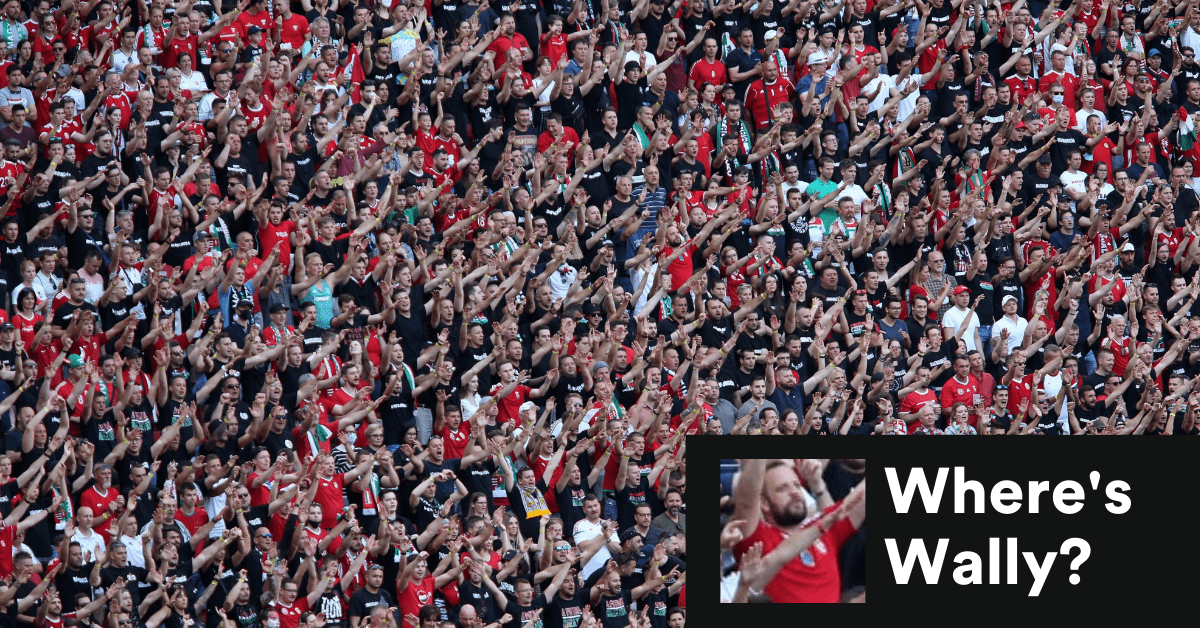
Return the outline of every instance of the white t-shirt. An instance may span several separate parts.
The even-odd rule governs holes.
[[[1086,188],[1085,184],[1088,174],[1080,170],[1073,173],[1068,170],[1059,174],[1060,181],[1062,182],[1064,189],[1074,188],[1080,192],[1086,193]]]
[[[975,333],[979,326],[979,319],[977,315],[969,309],[961,309],[956,306],[950,308],[945,314],[943,320],[943,327],[952,329],[956,335],[969,314],[970,319],[967,323],[967,330],[963,335],[962,341],[966,346],[968,351],[981,349],[975,345]]]
[[[655,67],[658,63],[653,53],[647,51],[645,61],[642,66],[643,72],[647,72],[651,69]],[[625,62],[626,63],[633,61],[641,62],[641,58],[640,53],[631,50],[626,53]],[[622,65],[622,72],[624,71],[623,64]]]
[[[573,537],[577,545],[602,534],[602,521],[594,524],[590,522],[585,518],[575,523]],[[613,556],[606,544],[600,549],[584,567],[580,574],[585,579],[598,570],[603,568],[608,559]],[[619,537],[614,533],[609,540],[614,543],[619,543]]]
[[[879,90],[877,96],[869,105],[869,112],[877,112],[892,96],[889,89],[896,86],[895,80],[889,75],[882,73],[875,78],[862,88],[862,93],[869,93],[877,89]]]
[[[1007,345],[1010,352],[1015,350],[1021,346],[1028,323],[1026,319],[1020,317],[1014,322],[1006,316],[1003,316],[992,325],[992,338],[998,341],[1000,339],[1002,330],[1008,329],[1009,333]]]
[[[1104,111],[1079,109],[1075,115],[1075,129],[1085,134],[1087,133],[1087,119],[1092,115],[1096,115],[1100,120],[1101,128],[1107,124],[1107,119]]]
[[[79,543],[84,553],[85,561],[88,561],[88,552],[90,552],[91,560],[96,561],[104,553],[106,546],[103,536],[93,530],[86,537],[81,529],[77,529],[72,538],[72,542]]]

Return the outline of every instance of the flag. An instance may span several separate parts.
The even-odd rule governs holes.
[[[1190,113],[1185,109],[1181,107],[1178,112],[1179,122],[1179,138],[1178,145],[1183,152],[1189,151],[1196,144],[1196,131],[1195,124]]]

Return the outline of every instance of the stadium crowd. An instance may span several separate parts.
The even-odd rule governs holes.
[[[680,628],[685,624],[686,434],[1195,434],[1200,350],[1196,129],[1200,119],[1200,8],[1192,1],[973,2],[969,0],[675,0],[518,0],[508,6],[473,0],[194,0],[7,0],[0,8],[0,306],[0,492],[0,595],[9,625],[259,628],[491,627]]]

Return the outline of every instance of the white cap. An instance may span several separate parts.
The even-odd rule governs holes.
[[[811,54],[808,58],[807,63],[809,65],[813,65],[826,62],[825,56],[819,52],[816,52]]]
[[[1017,303],[1017,297],[1013,295],[1009,294],[1004,296],[1002,300],[1002,306],[1007,304],[1010,300]]]
[[[1122,248],[1121,247],[1121,252],[1130,252],[1135,251],[1135,247],[1132,243],[1126,242]]]
[[[777,31],[773,29],[765,32],[764,36],[764,40],[774,40],[777,36]]]

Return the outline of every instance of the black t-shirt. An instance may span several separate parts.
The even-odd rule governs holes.
[[[577,588],[574,595],[564,599],[561,589],[547,604],[542,616],[545,628],[576,628],[580,625],[584,609],[589,606],[590,596],[590,589],[581,589]]]
[[[599,601],[594,607],[594,613],[604,628],[624,628],[629,625],[628,613],[632,598],[630,591],[623,589],[616,595],[601,595]]]
[[[461,604],[468,604],[475,607],[478,617],[485,625],[495,621],[499,616],[496,601],[490,591],[485,584],[475,585],[467,578],[459,587],[459,596]]]
[[[374,608],[381,605],[387,607],[395,606],[391,594],[382,586],[377,593],[372,594],[365,586],[361,588],[350,598],[347,616],[364,618],[369,617]]]
[[[618,129],[630,129],[636,120],[637,112],[642,105],[650,105],[656,100],[650,92],[646,79],[643,75],[635,84],[623,79],[616,87],[616,94],[618,114]]]
[[[513,594],[505,591],[507,598],[507,604],[503,612],[511,615],[513,619],[509,623],[505,624],[505,628],[520,628],[525,623],[524,620],[532,618],[534,613],[539,609],[543,609],[547,604],[547,600],[544,594],[536,595],[532,600],[530,606],[522,606],[518,604]]]

